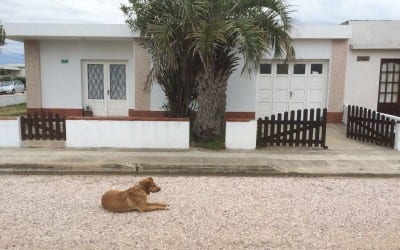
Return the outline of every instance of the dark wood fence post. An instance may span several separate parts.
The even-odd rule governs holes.
[[[272,115],[270,119],[267,117],[257,120],[257,145],[272,146],[316,146],[320,146],[326,149],[326,134],[327,110],[324,109],[321,116],[321,109],[313,110],[315,109],[310,109],[310,114],[308,114],[308,110],[304,109],[302,114],[302,110],[293,111],[281,113],[278,113],[277,116]]]
[[[319,146],[321,141],[320,140],[320,127],[322,127],[321,114],[321,110],[322,109],[318,108],[316,114],[316,115],[315,138],[314,144],[315,146]]]
[[[290,126],[289,131],[290,129],[289,138],[289,146],[293,146],[294,140],[294,125],[296,121],[295,118],[295,111],[291,111],[290,113],[290,117],[289,122],[290,122]]]
[[[261,143],[259,142],[262,141],[262,135],[261,131],[262,127],[262,120],[260,117],[257,121],[257,139],[256,143],[257,145]]]
[[[307,133],[308,126],[306,125],[308,125],[307,120],[308,122],[308,111],[309,110],[305,109],[303,111],[303,118],[302,135],[302,146],[305,146],[306,145]]]
[[[300,145],[301,136],[300,138],[301,132],[301,128],[302,130],[301,124],[302,126],[301,119],[301,110],[297,110],[296,121],[296,137],[295,142],[296,140],[295,145],[298,146]]]
[[[308,145],[310,148],[313,144],[313,138],[314,122],[314,109],[311,109],[310,112],[310,116],[308,124],[309,124],[309,130],[308,141]]]
[[[24,140],[26,140],[26,128],[27,126],[26,119],[23,115],[22,117],[21,115],[20,120],[21,139]]]
[[[287,135],[289,135],[285,132],[288,130],[288,112],[284,112],[283,128],[282,135],[283,146],[286,146],[287,144]]]
[[[65,140],[66,140],[66,122],[65,115],[62,119],[62,139]]]
[[[281,142],[282,142],[281,136],[282,130],[281,131],[282,119],[282,114],[280,113],[278,113],[277,120],[277,141],[276,145],[279,146],[281,146]]]
[[[349,139],[354,139],[365,142],[374,143],[377,145],[381,145],[390,147],[394,148],[394,139],[395,135],[394,128],[396,122],[392,119],[383,114],[375,112],[370,109],[365,108],[356,106],[348,106],[348,119],[346,135]]]
[[[322,123],[321,140],[322,144],[321,145],[324,149],[328,149],[328,146],[326,144],[326,134],[327,118],[327,110],[325,107],[323,110]]]
[[[276,143],[275,130],[275,123],[276,125],[275,115],[272,115],[271,118],[271,123],[270,123],[271,125],[270,134],[268,134],[269,139],[270,137],[270,141],[269,145],[272,146]]]

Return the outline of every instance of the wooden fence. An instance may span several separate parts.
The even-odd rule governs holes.
[[[385,116],[384,115],[366,108],[355,106],[348,106],[347,124],[346,137],[348,138],[366,142],[374,143],[377,145],[381,145],[391,147],[393,148],[395,143],[395,134],[394,130],[396,123],[396,121]]]
[[[21,134],[22,140],[66,140],[66,134],[65,117],[60,117],[57,113],[54,117],[52,113],[46,114],[42,114],[39,116],[37,112],[33,116],[29,114],[25,117],[21,117]]]
[[[257,126],[257,146],[307,146],[311,147],[314,146],[318,147],[319,146],[327,149],[326,142],[327,109],[316,109],[316,113],[314,109],[307,109],[303,110],[291,111],[289,116],[289,112],[284,112],[284,114],[273,115],[264,119],[258,119]]]

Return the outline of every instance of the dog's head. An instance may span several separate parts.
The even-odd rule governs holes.
[[[148,194],[157,192],[161,190],[154,182],[151,176],[140,181],[139,183],[143,190]]]

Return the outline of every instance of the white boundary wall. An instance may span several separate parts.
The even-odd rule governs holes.
[[[19,117],[14,119],[10,119],[4,120],[0,119],[0,147],[19,147],[21,146],[20,125],[20,121]]]
[[[238,121],[226,121],[226,128],[225,143],[227,149],[255,149],[256,147],[257,125],[257,121],[253,120],[244,122]]]
[[[66,120],[66,147],[103,147],[126,148],[144,148],[167,149],[189,149],[189,121],[133,121],[103,120]]]

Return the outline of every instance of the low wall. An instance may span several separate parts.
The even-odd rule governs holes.
[[[227,149],[255,149],[256,147],[257,125],[257,121],[253,120],[248,121],[238,120],[226,120],[226,126],[225,145]]]
[[[0,118],[0,147],[20,147],[21,145],[20,126],[20,122],[19,118]]]
[[[189,149],[189,121],[182,119],[175,119],[156,120],[152,119],[146,120],[145,119],[137,120],[128,118],[124,120],[118,119],[114,120],[109,118],[103,120],[95,118],[93,119],[67,118],[66,123],[66,147],[104,147],[127,148],[144,148],[167,149]]]
[[[19,104],[24,103],[26,103],[26,94],[16,94],[14,95],[0,95],[0,105],[1,107],[6,106]]]

